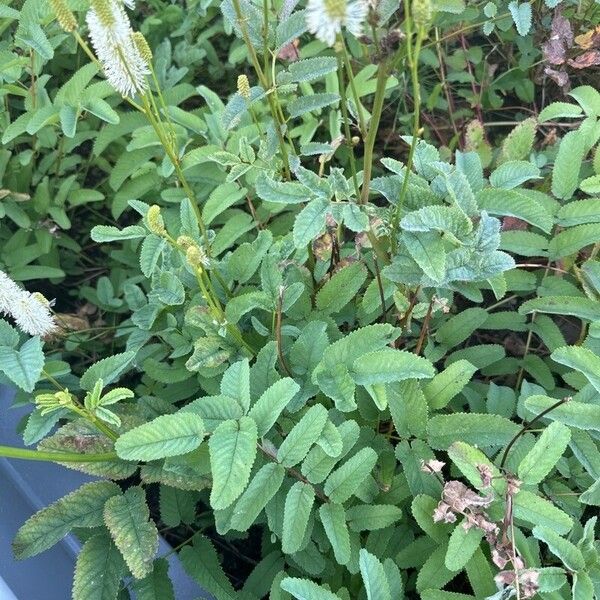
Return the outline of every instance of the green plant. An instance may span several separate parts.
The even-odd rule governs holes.
[[[221,22],[209,2],[195,5],[217,20],[216,28],[237,34],[228,58],[236,65],[246,56],[254,72],[237,73],[237,91],[225,102],[205,84],[194,87],[172,60],[171,46],[150,50],[144,38],[115,39],[112,58],[86,63],[36,111],[25,104],[22,123],[35,119],[42,135],[89,132],[96,167],[111,175],[98,183],[110,200],[89,234],[104,275],[76,292],[109,318],[100,356],[87,356],[94,342],[86,337],[49,338],[45,355],[40,337],[29,339],[4,320],[0,329],[0,371],[20,390],[17,401],[34,403],[23,437],[38,450],[0,449],[0,456],[56,461],[112,481],[89,483],[31,517],[18,532],[13,548],[22,559],[46,550],[73,529],[84,541],[74,577],[73,598],[173,597],[164,558],[156,557],[159,526],[172,531],[184,568],[217,598],[392,599],[418,596],[426,600],[528,598],[591,600],[600,594],[600,572],[595,509],[600,503],[600,349],[599,182],[600,93],[589,85],[574,88],[571,103],[557,101],[518,125],[493,148],[479,121],[469,127],[459,150],[432,144],[422,126],[424,62],[433,47],[441,51],[438,30],[449,13],[466,19],[480,8],[418,0],[403,6],[360,7],[369,38],[354,38],[331,15],[332,4],[312,0],[306,8],[225,0]],[[382,150],[386,101],[396,95],[407,71],[412,103],[401,156]],[[93,55],[79,31],[77,8],[53,1],[61,22],[47,27],[79,57]],[[541,145],[538,131],[568,118],[569,130],[560,140]],[[327,20],[331,30],[314,29],[332,48],[306,36],[306,11]],[[28,19],[28,0],[19,17],[35,38],[35,57],[50,39]],[[251,552],[249,574],[236,579],[226,557]],[[94,0],[92,11],[108,10],[130,27],[119,0]],[[522,37],[530,4],[507,6]],[[165,27],[167,6],[141,26],[149,36]],[[9,299],[1,309],[19,316]],[[123,52],[140,52],[130,64]]]

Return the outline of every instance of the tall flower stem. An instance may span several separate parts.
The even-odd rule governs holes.
[[[343,37],[340,33],[338,36],[338,44],[341,45],[341,51],[348,78],[358,117],[359,126],[363,140],[367,130],[362,105],[357,90],[352,67],[348,51]]]
[[[190,199],[205,245],[207,254],[210,256],[210,251],[209,240],[207,230],[199,208],[197,198],[182,170],[180,160],[166,134],[163,123],[157,119],[154,113],[151,102],[148,97],[149,94],[143,94],[142,99],[144,105],[142,111],[148,119],[156,133],[175,170],[176,175],[186,195]]]
[[[287,148],[281,130],[281,126],[285,125],[285,120],[281,120],[283,116],[280,110],[278,112],[278,104],[270,93],[270,87],[269,82],[261,66],[255,49],[250,38],[239,0],[232,0],[233,5],[241,32],[257,76],[261,85],[265,91],[270,110],[273,118],[276,132],[284,165],[284,174],[287,179],[291,178]]]
[[[408,0],[405,0],[405,9],[407,16],[407,58],[409,65],[411,76],[411,80],[413,91],[413,117],[412,136],[401,191],[394,210],[391,222],[391,242],[392,252],[396,251],[396,234],[404,203],[408,189],[408,185],[413,164],[415,150],[418,142],[418,138],[420,130],[420,111],[421,99],[419,75],[418,69],[419,63],[419,57],[425,33],[424,26],[417,27],[414,49],[412,46],[412,20],[409,13]]]
[[[343,60],[339,52],[336,54],[338,65],[338,76],[341,100],[341,106],[346,142],[350,156],[350,164],[352,179],[355,190],[356,196],[359,197],[359,189],[357,177],[355,156],[354,155],[354,148],[352,142],[347,105],[347,100],[345,90]]]
[[[359,203],[364,204],[368,202],[373,165],[374,155],[374,149],[380,120],[383,109],[386,87],[389,73],[387,60],[383,60],[379,65],[378,69],[375,96],[372,114],[369,124],[368,131],[365,143],[364,166],[362,191]]]

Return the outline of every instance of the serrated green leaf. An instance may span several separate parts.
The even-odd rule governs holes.
[[[300,389],[300,386],[290,378],[283,378],[272,385],[266,390],[251,408],[248,414],[255,422],[257,426],[258,436],[263,437],[273,426],[281,413]]]
[[[346,517],[343,505],[332,502],[328,502],[321,505],[319,512],[320,517],[327,536],[332,546],[336,561],[341,565],[345,565],[350,561],[351,553],[351,548],[349,532],[346,523]]]
[[[551,410],[546,416],[547,419],[558,421],[567,425],[585,430],[600,431],[600,405],[596,404],[590,404],[569,400],[569,401]],[[532,395],[525,400],[525,407],[537,415],[553,406],[557,401],[556,399],[541,395]]]
[[[480,209],[487,211],[489,214],[497,216],[510,216],[518,218],[527,222],[541,229],[546,233],[550,233],[554,223],[552,217],[542,203],[531,197],[524,194],[517,190],[506,190],[490,188],[486,188],[478,193],[476,197]]]
[[[515,496],[513,505],[515,518],[523,520],[535,525],[541,525],[550,527],[555,531],[562,534],[568,533],[573,526],[573,521],[567,514],[558,508],[551,502],[527,490],[523,489]]]
[[[502,492],[504,483],[498,469],[480,449],[463,442],[454,442],[448,449],[448,455],[452,461],[472,486],[480,490],[484,488],[480,473],[478,469],[478,465],[483,465],[487,467],[491,470],[493,483],[494,488],[499,487]],[[498,486],[499,482],[502,485]]]
[[[385,571],[382,564],[376,556],[363,549],[359,550],[359,565],[361,574],[368,600],[392,600],[391,594]]]
[[[562,102],[554,102],[545,107],[538,115],[538,122],[541,123],[558,118],[574,118],[582,116],[582,109],[578,105]]]
[[[85,371],[81,377],[79,384],[82,390],[91,391],[98,380],[102,379],[105,386],[117,380],[121,374],[129,368],[135,356],[135,352],[129,351],[104,358],[94,364]]]
[[[8,346],[0,346],[0,370],[16,385],[26,392],[32,392],[41,374],[45,362],[42,347],[42,343],[39,337],[34,337],[26,341],[18,351]]]
[[[315,498],[315,492],[313,487],[309,484],[298,481],[291,488],[286,497],[284,509],[282,537],[281,543],[283,552],[287,554],[292,554],[300,550],[303,541]]]
[[[577,253],[583,248],[597,242],[600,237],[600,223],[588,223],[574,226],[560,232],[551,239],[548,245],[549,256],[554,260]]]
[[[457,413],[450,415],[436,415],[429,420],[427,430],[429,443],[432,448],[441,450],[449,448],[454,442],[459,441],[482,447],[504,446],[521,430],[518,425],[501,416],[497,415],[470,413]]]
[[[535,118],[529,118],[518,124],[508,135],[505,139],[502,145],[501,152],[498,158],[499,164],[514,160],[521,160],[527,158],[533,146],[537,124]]]
[[[554,467],[564,452],[570,440],[570,430],[565,426],[557,422],[553,422],[545,429],[534,446],[523,459],[519,465],[517,473],[519,478],[526,484],[538,484],[547,476]]]
[[[148,235],[146,230],[140,226],[128,226],[121,229],[111,226],[96,225],[91,231],[91,237],[93,241],[101,243],[143,238]]]
[[[539,312],[551,314],[566,315],[574,316],[584,320],[595,321],[600,319],[600,306],[598,302],[587,298],[576,296],[544,296],[524,302],[519,308],[519,314],[529,314],[533,312]]]
[[[456,346],[465,340],[488,319],[488,312],[481,308],[477,307],[473,307],[464,310],[446,321],[439,327],[436,333],[436,339],[442,344],[449,348]]]
[[[168,563],[166,559],[155,560],[152,572],[142,579],[134,581],[132,587],[136,595],[136,600],[175,600],[173,588],[168,572]]]
[[[292,118],[298,117],[310,112],[323,109],[339,101],[341,97],[337,94],[333,93],[318,93],[310,95],[298,97],[287,104],[287,110]]]
[[[490,183],[494,188],[512,189],[517,187],[529,180],[540,178],[540,171],[538,167],[527,161],[515,160],[503,163],[490,174]]]
[[[256,456],[257,448],[257,426],[250,417],[242,417],[239,421],[229,420],[218,426],[209,440],[211,470],[213,477],[213,486],[211,490],[210,503],[214,510],[221,510],[227,508],[241,495],[249,481],[250,472]]]
[[[337,61],[335,57],[321,56],[297,61],[290,63],[286,73],[279,76],[280,83],[303,82],[311,82],[321,78],[328,74],[336,71],[337,67]]]
[[[97,527],[103,525],[103,508],[106,501],[113,496],[120,493],[119,487],[111,482],[100,481],[85,484],[30,517],[19,529],[13,542],[13,550],[17,559],[23,559],[31,557],[50,548],[62,539],[75,527]]]
[[[262,175],[257,178],[255,185],[257,195],[263,200],[276,203],[291,204],[297,204],[305,202],[309,199],[309,195],[307,189],[299,183],[295,182],[279,182],[274,180],[266,175]]]
[[[473,375],[477,371],[476,367],[466,360],[458,360],[436,375],[423,388],[423,392],[427,400],[428,405],[434,409],[439,409],[445,407],[468,383]]]
[[[100,533],[87,540],[77,558],[75,569],[72,593],[73,600],[116,600],[119,590],[122,577],[126,574],[127,570],[121,554],[109,536],[104,533]]]
[[[158,548],[158,532],[153,521],[151,521],[144,490],[139,487],[131,487],[124,494],[112,496],[104,505],[104,520],[114,542],[121,553],[132,574],[138,579],[145,578],[152,570],[153,561]]]
[[[511,15],[516,28],[519,35],[524,36],[528,34],[531,28],[532,22],[532,9],[530,4],[526,2],[520,3],[515,0],[512,0],[508,6]]]
[[[347,521],[350,529],[354,531],[375,530],[386,528],[402,518],[402,510],[395,506],[387,504],[378,504],[376,505],[358,505],[350,507],[347,512]]]
[[[446,254],[444,241],[440,235],[436,232],[421,232],[413,233],[405,230],[402,239],[410,255],[428,277],[435,282],[439,282],[443,281],[446,275]]]
[[[561,537],[553,530],[547,527],[535,526],[532,531],[534,536],[545,543],[553,554],[555,554],[565,565],[570,571],[579,571],[585,567],[585,560],[579,549],[573,544],[567,540]]]
[[[353,366],[353,380],[360,385],[370,385],[382,383],[388,383],[410,379],[420,379],[433,377],[435,373],[433,366],[428,360],[406,351],[390,349],[385,349],[366,354],[356,359]]]
[[[445,557],[445,566],[451,571],[457,571],[463,569],[479,547],[484,534],[482,530],[472,526],[465,528],[466,520],[464,520],[455,527],[449,539],[447,551]]]
[[[115,443],[115,449],[119,457],[128,460],[136,460],[149,461],[167,457],[185,454],[197,448],[201,443],[205,432],[202,419],[197,415],[189,413],[176,413],[168,415],[162,415],[150,421],[132,429],[121,435]]]
[[[360,262],[356,262],[335,273],[323,286],[316,295],[316,308],[326,315],[337,313],[356,296],[365,281],[367,276],[367,272],[364,266]]]
[[[281,581],[281,588],[289,593],[298,600],[341,600],[339,596],[307,579],[287,577]]]
[[[143,241],[140,252],[140,268],[142,272],[146,277],[150,278],[152,275],[166,246],[166,240],[153,234],[149,234]]]
[[[303,248],[325,230],[327,213],[329,212],[329,202],[323,199],[318,198],[309,202],[296,217],[293,226],[293,236],[294,242],[297,248]]]
[[[284,478],[285,470],[282,466],[276,463],[270,463],[261,467],[238,500],[233,509],[231,517],[231,527],[239,531],[247,531],[254,522],[262,510],[280,488]]]
[[[584,374],[584,375],[596,390],[600,393],[600,358],[593,352],[587,348],[576,346],[557,348],[551,355],[552,359],[557,362],[563,364]]]
[[[219,564],[219,558],[211,542],[206,537],[199,535],[195,535],[193,545],[188,544],[183,547],[179,554],[182,563],[186,572],[206,590],[218,600],[230,600],[236,596],[236,592]]]
[[[348,460],[340,467],[330,474],[325,483],[324,492],[333,502],[342,503],[349,499],[358,489],[362,483],[368,476],[377,462],[377,453],[371,448],[363,448]]]
[[[557,156],[554,165],[552,176],[552,192],[555,197],[563,200],[567,200],[571,198],[579,185],[579,176],[581,165],[586,154],[585,139],[584,133],[579,130],[568,132],[561,140]]]
[[[302,418],[292,429],[279,448],[277,454],[277,460],[286,467],[292,467],[303,460],[311,447],[319,438],[327,420],[328,413],[324,406],[320,404],[316,404],[307,411]]]

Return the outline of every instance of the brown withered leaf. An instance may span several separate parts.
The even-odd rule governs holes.
[[[579,69],[583,69],[591,67],[600,65],[600,50],[588,50],[581,55],[576,57],[575,59],[568,59],[568,65],[574,68]]]
[[[578,35],[574,40],[577,45],[581,48],[585,50],[596,48],[600,47],[600,25],[593,29],[583,34]]]
[[[528,227],[528,223],[518,218],[514,217],[507,216],[502,219],[502,231],[517,230],[526,230]]]
[[[552,23],[550,38],[542,45],[543,57],[546,62],[553,65],[562,65],[566,60],[566,52],[573,44],[573,34],[570,23],[566,18],[559,13],[554,16]]]
[[[544,60],[548,63],[554,65],[563,65],[566,59],[566,47],[561,39],[557,39],[551,38],[542,45]]]
[[[296,39],[291,42],[283,46],[279,52],[278,57],[279,59],[284,60],[291,62],[297,61],[300,58],[298,49],[299,45],[299,39]]]
[[[328,231],[313,241],[313,251],[316,258],[322,261],[325,261],[329,259],[331,255],[333,245],[333,241],[332,236]]]
[[[544,68],[544,73],[554,81],[560,87],[564,87],[568,86],[569,82],[569,77],[566,71],[562,70],[556,70],[549,67]]]

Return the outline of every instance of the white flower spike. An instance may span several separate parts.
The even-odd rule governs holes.
[[[0,271],[0,311],[12,317],[19,328],[24,332],[34,336],[44,336],[56,329],[56,324],[50,309],[50,304],[42,294],[29,292],[20,288],[6,273]]]
[[[148,66],[133,39],[133,33],[129,19],[124,9],[121,0],[92,0],[91,7],[86,16],[91,41],[108,81],[121,95],[133,97],[137,93],[142,93],[147,87],[146,76],[149,72]]]
[[[306,19],[308,30],[330,47],[334,45],[337,35],[342,32],[342,27],[346,27],[354,36],[360,36],[362,32],[362,26],[368,11],[368,4],[363,0],[357,0],[350,2],[343,0],[308,0],[306,12]]]

